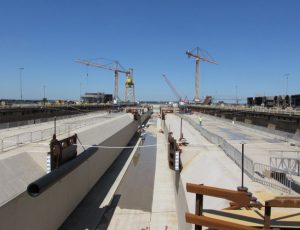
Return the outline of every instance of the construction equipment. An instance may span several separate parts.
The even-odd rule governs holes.
[[[135,91],[134,87],[133,74],[132,69],[130,69],[130,73],[131,74],[127,75],[127,78],[125,82],[125,102],[130,102],[135,103]]]
[[[116,102],[119,100],[118,93],[118,85],[119,73],[123,73],[126,74],[127,78],[132,73],[132,69],[126,70],[121,70],[120,67],[122,67],[118,61],[114,60],[110,63],[106,64],[97,63],[89,60],[77,59],[76,58],[75,62],[81,64],[83,64],[87,66],[91,66],[99,68],[101,68],[109,70],[114,71],[115,82],[114,85],[114,102]],[[113,67],[112,65],[113,63]]]
[[[189,58],[192,57],[196,58],[196,66],[195,85],[195,93],[194,100],[197,104],[198,103],[200,102],[199,91],[200,73],[200,61],[205,61],[212,64],[219,64],[212,58],[211,58],[207,51],[201,50],[199,49],[201,48],[197,47],[194,50],[190,51],[186,51],[186,54]],[[196,50],[196,54],[192,52]],[[201,55],[200,52],[200,50],[201,51]]]
[[[164,73],[162,76],[166,82],[167,84],[170,88],[174,94],[177,98],[180,104],[184,104],[188,103],[188,100],[186,96],[185,99],[183,99],[175,88],[170,81],[166,76]]]

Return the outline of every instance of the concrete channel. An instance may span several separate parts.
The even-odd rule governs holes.
[[[141,143],[141,148],[138,149],[133,158],[131,163],[128,168],[125,175],[118,188],[116,194],[120,196],[120,199],[118,205],[121,209],[130,209],[147,211],[151,211],[153,196],[153,192],[155,169],[156,147],[156,137],[151,133],[146,131],[146,138]]]
[[[134,136],[128,144],[127,147],[139,146],[134,150],[131,148],[125,148],[111,166],[99,180],[93,188],[60,227],[59,229],[108,229],[110,222],[116,213],[116,208],[128,210],[140,210],[144,212],[151,212],[153,196],[155,170],[156,152],[156,137],[150,132],[146,130],[144,135],[145,139],[143,140],[138,133]],[[116,190],[115,189],[114,194],[110,195],[115,183],[119,183]],[[107,198],[111,199],[109,204],[103,206],[107,199]],[[131,162],[127,166],[126,164],[127,160]],[[123,168],[125,168],[124,174],[122,175]],[[119,177],[123,178],[119,181],[118,181]]]

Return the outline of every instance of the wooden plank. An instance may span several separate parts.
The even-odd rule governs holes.
[[[300,197],[277,197],[271,200],[266,201],[265,204],[266,206],[277,207],[296,208],[300,208]]]
[[[213,218],[202,216],[198,216],[190,213],[186,213],[185,215],[186,219],[186,222],[197,225],[204,226],[215,229],[230,230],[257,230],[257,228],[246,226],[238,224]]]
[[[226,189],[224,189],[213,187],[202,185],[187,183],[186,188],[187,191],[193,193],[206,195],[225,199],[232,201],[244,207],[250,205],[250,202],[251,198],[244,192],[235,191]]]

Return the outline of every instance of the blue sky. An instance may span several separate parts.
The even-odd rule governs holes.
[[[234,98],[237,91],[239,97],[282,94],[286,92],[286,73],[290,73],[288,91],[292,94],[299,93],[300,79],[300,1],[294,0],[190,0],[183,1],[175,0],[92,0],[88,1],[56,0],[0,0],[0,98],[20,98],[19,67],[24,67],[23,75],[23,99],[39,99],[43,97],[43,85],[46,85],[46,96],[51,99],[79,99],[81,82],[83,91],[103,91],[112,94],[114,82],[113,72],[76,64],[73,59],[78,58],[92,59],[100,57],[118,60],[126,68],[133,68],[136,87],[136,95],[139,100],[175,100],[175,97],[160,75],[164,73],[182,95],[192,99],[194,94],[195,60],[186,58],[185,51],[198,46],[206,50],[218,61],[219,65],[201,63],[200,93],[202,97],[206,95],[215,95],[219,98]],[[120,75],[119,96],[123,97],[125,76]],[[86,77],[87,71],[89,75],[88,82]]]

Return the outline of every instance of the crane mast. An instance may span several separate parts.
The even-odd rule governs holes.
[[[200,54],[200,48],[198,47],[196,47],[196,51],[195,55],[194,53],[190,51],[186,51],[186,55],[190,58],[190,57],[194,57],[196,60],[196,67],[195,82],[194,87],[195,85],[195,90],[194,101],[196,102],[200,102],[199,90],[200,74],[200,61],[204,61],[213,64],[218,64],[217,62],[207,56],[207,57]]]
[[[118,91],[119,82],[118,84],[119,77],[119,73],[123,73],[127,75],[126,76],[130,75],[131,71],[124,70],[120,70],[119,67],[119,62],[114,60],[115,66],[112,67],[104,64],[94,62],[89,60],[77,59],[76,58],[75,62],[81,64],[88,66],[89,66],[106,69],[107,70],[114,71],[114,76],[115,80],[114,87],[114,101],[118,101]]]

